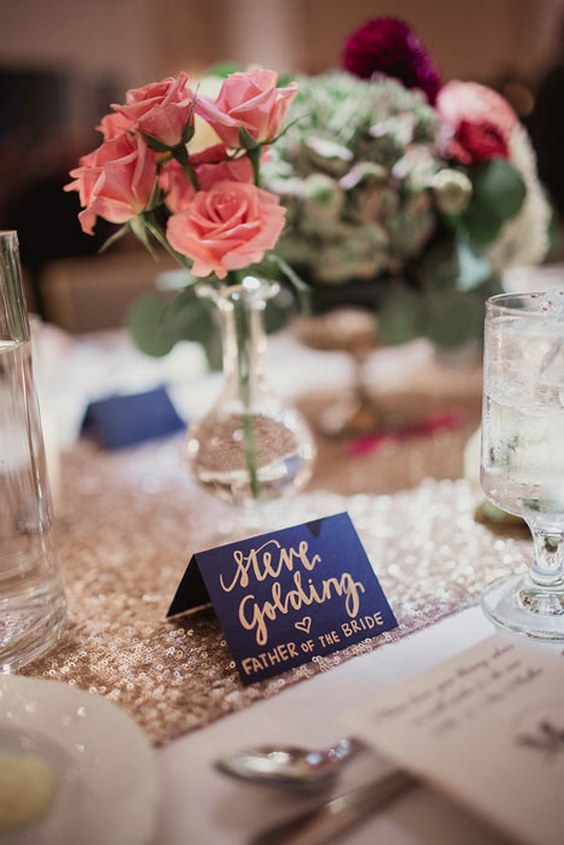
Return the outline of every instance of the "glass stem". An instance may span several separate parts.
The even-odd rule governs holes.
[[[529,525],[533,538],[535,558],[530,571],[530,576],[534,583],[545,587],[558,586],[564,582],[564,533],[551,533],[533,525]]]

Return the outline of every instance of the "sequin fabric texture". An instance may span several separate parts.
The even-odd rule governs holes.
[[[354,491],[355,479],[380,470],[372,487],[393,487],[385,468],[393,469],[394,485],[403,484],[397,466],[416,467],[422,476],[440,453],[448,461],[449,452],[459,456],[467,431],[422,438],[411,444],[390,444],[385,454],[348,461],[349,473],[347,496],[327,488],[331,479],[316,478],[325,489],[310,489],[282,507],[276,517],[280,524],[290,525],[348,510],[399,622],[399,628],[248,687],[242,685],[213,610],[205,610],[172,622],[164,617],[192,552],[208,547],[213,530],[228,517],[228,507],[207,498],[193,485],[179,459],[179,440],[116,454],[104,453],[85,441],[64,458],[64,509],[57,528],[70,617],[64,638],[48,655],[23,670],[29,676],[61,680],[102,695],[126,708],[157,746],[275,694],[286,687],[417,630],[476,602],[485,585],[511,571],[525,570],[530,546],[527,533],[516,529],[501,536],[474,519],[478,493],[464,480],[420,478],[414,487],[387,494]],[[406,486],[415,479],[402,478]]]

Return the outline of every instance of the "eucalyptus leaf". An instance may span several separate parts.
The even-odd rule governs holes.
[[[199,343],[205,348],[212,348],[211,335],[218,333],[218,328],[206,304],[196,297],[179,305],[170,295],[156,293],[147,295],[136,302],[130,309],[126,317],[126,323],[138,347],[147,354],[159,357],[167,354],[179,340],[185,340]]]
[[[504,159],[496,158],[480,166],[473,177],[473,196],[480,207],[487,209],[502,223],[514,217],[521,208],[526,195],[526,187],[523,179],[517,169]]]
[[[474,198],[466,211],[462,216],[460,221],[467,234],[476,245],[483,246],[490,244],[497,238],[501,229],[503,222],[495,212],[495,211],[481,204],[478,200]]]
[[[162,330],[163,316],[167,306],[166,300],[160,294],[149,294],[136,301],[129,309],[126,315],[125,322],[128,329],[132,336],[135,343],[142,352],[155,357],[160,357],[169,353],[177,341]]]

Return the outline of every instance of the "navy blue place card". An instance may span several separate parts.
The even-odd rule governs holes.
[[[83,423],[83,431],[94,439],[104,448],[114,450],[132,446],[145,441],[165,437],[186,428],[186,424],[179,416],[166,389],[159,387],[142,393],[110,396],[91,402],[86,411]]]
[[[356,642],[379,634],[398,625],[348,514],[340,513],[303,524],[244,539],[233,543],[196,553],[190,561],[167,614],[171,617],[213,603],[243,682],[247,685],[309,661],[314,657],[338,651]]]

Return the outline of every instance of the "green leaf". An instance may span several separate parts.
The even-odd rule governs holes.
[[[478,201],[473,200],[465,213],[461,217],[461,226],[466,232],[469,238],[478,246],[484,246],[493,242],[498,236],[502,226],[503,222],[492,210],[484,206],[480,205]]]
[[[242,70],[241,66],[233,62],[226,61],[212,65],[206,72],[204,77],[213,76],[221,78],[226,78],[233,73],[238,72]]]
[[[526,195],[526,186],[520,174],[514,166],[504,159],[493,159],[478,168],[473,177],[473,197],[480,208],[486,209],[502,223],[514,217],[521,208]]]
[[[383,343],[390,345],[404,343],[419,335],[419,326],[421,318],[421,296],[414,291],[404,286],[398,284],[392,288],[391,292],[386,296],[378,313],[378,321],[377,336]]]
[[[137,346],[144,352],[153,356],[159,357],[168,353],[179,340],[186,340],[200,343],[215,361],[212,336],[218,334],[219,330],[213,319],[207,304],[192,293],[185,292],[178,299],[167,294],[150,294],[137,301],[130,309],[126,317],[126,324],[130,331]]]
[[[160,294],[150,294],[136,301],[129,309],[125,321],[126,325],[139,349],[149,355],[156,357],[164,356],[170,352],[176,340],[162,331],[163,315],[168,303]]]
[[[483,329],[484,313],[484,303],[481,297],[468,293],[454,291],[427,291],[423,298],[421,318],[421,333],[438,346],[450,348],[462,345],[471,340],[481,337]]]

